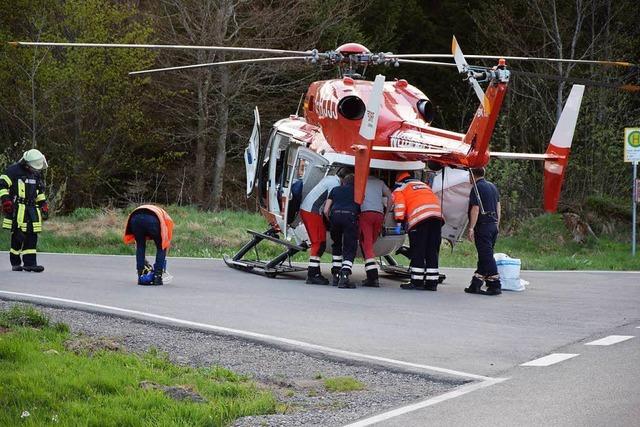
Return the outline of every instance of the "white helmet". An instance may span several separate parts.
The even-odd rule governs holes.
[[[23,154],[21,161],[23,161],[32,168],[39,171],[48,167],[48,164],[45,157],[39,150],[35,149],[30,149]]]

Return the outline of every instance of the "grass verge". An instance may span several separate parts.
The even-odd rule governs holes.
[[[48,319],[34,309],[14,306],[10,311],[0,311],[0,426],[26,425],[31,426],[51,425],[72,426],[223,426],[242,416],[274,413],[277,409],[277,402],[271,393],[260,389],[247,379],[219,367],[195,368],[174,365],[163,355],[153,351],[140,355],[100,349],[70,351],[74,338],[64,324],[50,325]],[[181,401],[178,396],[186,396],[190,397]]]
[[[536,217],[522,224],[516,233],[499,237],[495,252],[504,252],[512,257],[522,259],[522,269],[559,270],[640,270],[640,258],[631,258],[630,253],[630,243],[604,235],[581,244],[575,243],[565,226],[561,215],[554,214]],[[267,227],[265,220],[259,214],[244,212],[225,211],[213,213],[200,211],[196,208],[169,206],[168,210],[176,224],[170,256],[219,257],[233,254],[250,239],[245,229],[264,231]],[[38,245],[39,252],[54,252],[134,255],[134,247],[122,244],[124,223],[129,210],[119,209],[90,209],[82,208],[67,216],[55,217],[46,223]],[[451,251],[448,244],[443,244],[440,256],[440,265],[444,267],[475,267],[476,253],[473,244],[464,240]],[[260,258],[274,258],[283,248],[269,242],[262,242],[260,246]],[[9,248],[9,233],[1,233],[0,246]],[[307,254],[298,254],[293,260],[306,261]],[[246,257],[255,257],[255,253],[251,252]],[[331,261],[326,254],[323,260]],[[148,254],[152,255],[154,251],[150,249]]]
[[[332,378],[328,378],[323,380],[325,388],[329,391],[334,392],[343,392],[363,390],[366,387],[363,383],[354,378],[350,377],[336,377]]]

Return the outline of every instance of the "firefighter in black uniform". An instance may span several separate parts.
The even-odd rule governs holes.
[[[338,275],[334,275],[333,280],[333,285],[343,289],[355,289],[355,284],[350,282],[349,277],[352,272],[352,268],[357,249],[358,241],[358,216],[360,212],[360,205],[356,204],[354,200],[354,174],[348,174],[342,180],[342,185],[332,189],[329,194],[324,209],[324,214],[330,219],[330,233],[332,241],[332,251],[333,257],[342,256],[342,265]]]
[[[478,254],[477,268],[472,278],[470,286],[464,289],[466,293],[478,293],[486,295],[501,295],[501,284],[495,260],[493,254],[495,244],[497,239],[500,219],[500,206],[499,193],[495,185],[484,178],[484,168],[470,169],[470,183],[475,186],[471,190],[469,206],[469,240],[475,243]],[[480,288],[486,283],[486,291]]]
[[[11,230],[11,237],[10,260],[13,271],[43,272],[45,268],[36,263],[36,251],[38,236],[42,229],[42,222],[47,219],[49,212],[45,192],[45,184],[40,172],[48,167],[45,156],[35,148],[25,152],[21,159],[16,163],[9,166],[3,175],[0,175],[0,199],[4,216],[2,228]]]

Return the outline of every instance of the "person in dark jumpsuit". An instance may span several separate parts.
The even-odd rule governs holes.
[[[469,205],[469,238],[475,245],[478,255],[477,269],[474,273],[469,287],[464,289],[466,293],[490,295],[501,295],[501,285],[496,263],[494,257],[494,249],[498,234],[500,219],[500,201],[498,189],[495,185],[484,178],[485,168],[470,169],[470,181],[473,186],[475,181],[477,189],[477,195],[474,187],[471,191]],[[486,290],[481,289],[486,283]]]
[[[325,216],[329,217],[330,223],[330,234],[333,242],[332,247],[332,253],[334,257],[342,255],[342,265],[337,278],[334,274],[333,286],[337,285],[340,289],[353,289],[357,286],[349,280],[358,245],[358,216],[360,212],[360,205],[354,202],[354,175],[350,174],[343,177],[341,185],[332,189],[325,204],[324,211]]]

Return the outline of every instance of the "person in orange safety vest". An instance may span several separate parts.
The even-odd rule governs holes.
[[[125,234],[123,239],[125,244],[136,243],[136,263],[139,285],[163,285],[163,272],[166,268],[166,254],[171,242],[174,225],[173,221],[166,211],[159,207],[152,205],[143,205],[136,208],[129,216],[126,223]],[[156,246],[156,258],[152,274],[149,278],[145,273],[145,262],[146,240],[153,240]]]
[[[413,178],[409,172],[403,171],[396,175],[396,188],[393,192],[394,210],[394,216],[397,223],[404,222],[409,235],[410,247],[410,282],[401,284],[402,289],[430,290],[436,292],[439,276],[438,261],[441,238],[441,230],[444,220],[441,209],[441,203],[428,185],[421,181]]]

